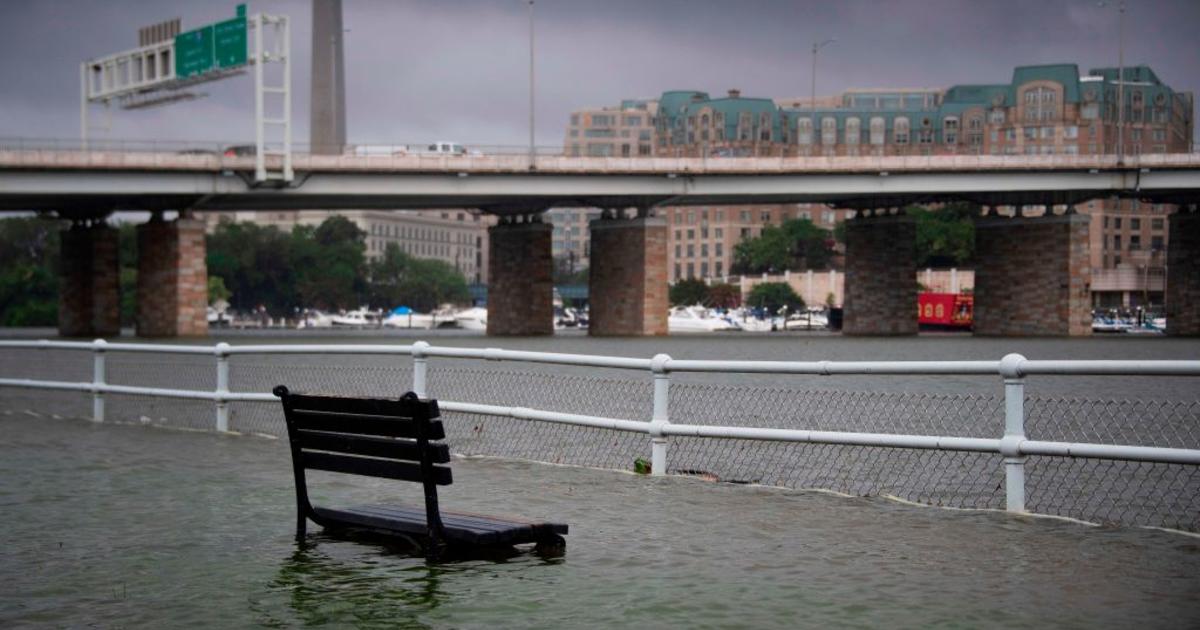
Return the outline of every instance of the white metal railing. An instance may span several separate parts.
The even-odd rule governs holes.
[[[93,399],[93,421],[104,422],[106,393],[213,401],[216,431],[229,431],[228,402],[276,402],[269,392],[229,392],[229,357],[236,355],[304,354],[399,355],[412,357],[412,390],[421,396],[428,395],[428,362],[432,358],[504,361],[604,368],[649,372],[653,380],[653,412],[648,420],[622,419],[474,402],[439,400],[440,408],[449,411],[640,433],[651,436],[651,474],[662,475],[667,469],[668,445],[671,436],[994,453],[1004,456],[1006,509],[1015,512],[1025,512],[1025,465],[1027,456],[1082,458],[1194,465],[1200,465],[1200,449],[1192,449],[1029,440],[1025,433],[1025,376],[1038,375],[1200,376],[1200,360],[1030,360],[1012,353],[997,361],[761,361],[676,360],[662,353],[650,359],[481,348],[439,347],[420,341],[407,345],[230,345],[222,342],[213,346],[111,343],[99,339],[92,342],[32,341],[0,341],[0,349],[84,350],[93,353],[93,380],[80,382],[0,378],[0,387],[90,392]],[[1001,377],[1004,387],[1005,427],[1000,438],[961,437],[679,424],[671,422],[669,411],[670,374],[683,373],[759,373],[803,375],[991,375]],[[199,355],[214,356],[216,368],[216,388],[212,391],[114,385],[106,382],[106,354],[114,352]]]

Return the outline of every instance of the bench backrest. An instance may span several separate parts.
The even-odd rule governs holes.
[[[435,541],[441,538],[442,527],[435,486],[452,484],[451,469],[446,465],[450,460],[448,445],[436,441],[444,439],[445,435],[436,400],[423,400],[411,392],[397,399],[356,398],[325,395],[294,394],[281,384],[272,391],[283,403],[295,474],[298,508],[304,516],[311,516],[313,511],[307,496],[305,469],[311,469],[423,483],[429,534]]]

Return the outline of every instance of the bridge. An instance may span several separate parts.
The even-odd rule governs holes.
[[[551,334],[551,228],[539,214],[554,206],[592,206],[609,210],[592,226],[591,335],[666,334],[667,236],[665,220],[651,215],[653,206],[820,202],[861,211],[846,230],[847,277],[845,329],[848,334],[915,334],[915,224],[896,210],[909,203],[969,200],[989,210],[977,222],[977,253],[985,262],[976,279],[976,333],[1086,335],[1091,328],[1088,257],[1088,216],[1074,213],[1069,206],[1094,198],[1115,196],[1182,205],[1171,218],[1168,269],[1168,327],[1173,334],[1200,334],[1200,240],[1200,213],[1200,154],[1113,155],[686,158],[643,157],[605,158],[523,154],[437,155],[393,151],[380,155],[292,155],[293,180],[255,182],[253,157],[155,146],[140,150],[50,146],[0,141],[0,210],[49,210],[76,223],[63,237],[63,294],[59,330],[66,335],[100,335],[117,333],[115,233],[98,220],[114,210],[182,210],[179,221],[153,220],[140,228],[139,334],[156,337],[204,333],[204,229],[188,217],[190,211],[301,209],[474,207],[502,218],[490,233],[490,335]],[[1021,216],[1026,205],[1048,208],[1037,216]],[[1016,207],[1015,216],[997,216],[992,207]]]
[[[892,156],[888,157],[634,158],[504,155],[339,155],[297,154],[291,158],[296,177],[290,182],[254,182],[254,157],[202,152],[104,150],[7,147],[0,141],[0,210],[53,210],[75,218],[118,209],[144,210],[396,209],[471,207],[501,215],[521,215],[555,206],[627,207],[818,202],[858,209],[894,207],[917,202],[967,200],[991,206],[1076,204],[1091,198],[1114,196],[1135,197],[1155,202],[1182,204],[1200,202],[1200,154],[1135,155],[1118,162],[1117,156]]]

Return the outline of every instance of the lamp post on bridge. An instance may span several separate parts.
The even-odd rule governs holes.
[[[1125,133],[1124,116],[1125,108],[1123,94],[1124,77],[1123,52],[1124,30],[1124,21],[1126,9],[1125,0],[1117,0],[1114,6],[1109,0],[1103,0],[1098,5],[1105,8],[1115,6],[1118,12],[1118,65],[1117,88],[1117,143],[1116,148],[1118,165],[1123,164],[1124,154],[1124,137]]]
[[[823,41],[813,43],[812,49],[811,94],[810,92],[811,100],[810,104],[811,112],[811,141],[810,146],[815,148],[818,128],[816,114],[816,83],[817,61],[817,54],[820,49],[828,45],[837,42],[836,38],[830,38]]]
[[[535,44],[534,33],[534,0],[528,0],[529,34],[529,169],[535,169],[535,108],[534,57]]]

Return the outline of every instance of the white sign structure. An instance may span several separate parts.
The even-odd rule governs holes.
[[[177,43],[180,39],[178,19],[141,30],[155,34],[148,39],[162,39],[133,49],[83,62],[80,67],[81,95],[81,143],[87,149],[89,127],[88,112],[90,103],[102,103],[107,107],[114,103],[125,109],[135,109],[197,98],[197,94],[186,89],[195,85],[246,73],[245,65],[225,66],[215,63],[199,72],[178,76],[180,61],[177,57]],[[255,180],[260,182],[272,180],[284,182],[293,180],[291,133],[291,107],[290,28],[287,16],[275,16],[259,13],[246,18],[239,7],[239,16],[230,22],[243,21],[250,37],[245,63],[254,67],[255,105]],[[269,62],[282,64],[281,84],[267,85],[265,67]],[[267,171],[267,157],[279,157],[270,162],[277,170]]]

